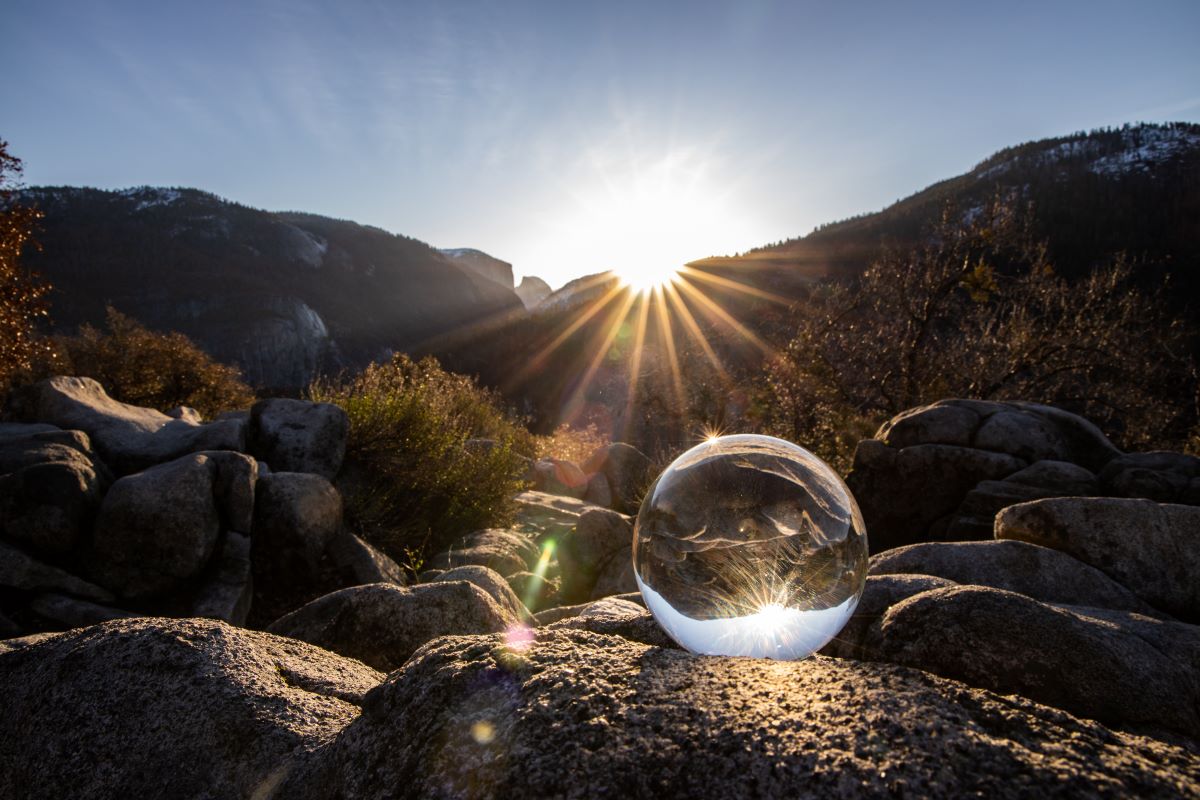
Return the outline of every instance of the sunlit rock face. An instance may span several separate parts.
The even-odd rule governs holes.
[[[791,659],[806,658],[833,638],[851,616],[865,585],[868,553],[866,531],[855,500],[835,471],[807,450],[782,440],[756,434],[713,438],[684,453],[665,470],[646,495],[635,525],[633,557],[637,581],[648,607],[665,630],[680,644],[695,653]]]

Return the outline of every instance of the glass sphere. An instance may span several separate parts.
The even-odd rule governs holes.
[[[829,466],[807,450],[784,440],[759,435],[737,435],[711,438],[684,453],[667,467],[647,493],[636,520],[633,548],[634,574],[647,606],[668,634],[683,647],[698,654],[801,659],[819,650],[842,629],[859,601],[865,585],[868,556],[866,531],[858,506],[844,482]]]

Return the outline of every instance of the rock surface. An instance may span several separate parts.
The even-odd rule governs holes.
[[[14,414],[25,420],[52,424],[65,429],[76,429],[86,433],[105,464],[120,475],[129,474],[192,452],[207,450],[244,450],[245,438],[244,423],[234,419],[199,425],[191,421],[173,418],[154,410],[125,404],[112,399],[97,382],[89,378],[54,377],[39,382],[14,393],[10,403]]]
[[[284,398],[274,398],[259,401],[252,407],[247,435],[247,448],[257,459],[267,462],[273,471],[312,473],[332,481],[341,468],[349,432],[349,420],[344,410],[329,403],[316,403]]]
[[[112,606],[98,604],[59,593],[48,592],[35,596],[29,603],[29,609],[36,614],[66,628],[84,627],[113,620],[132,617],[137,615]]]
[[[213,562],[213,572],[198,591],[191,610],[191,616],[222,620],[235,625],[245,626],[253,596],[253,590],[250,537],[236,531],[226,531]]]
[[[114,622],[54,636],[0,655],[0,685],[5,686],[5,701],[0,704],[0,796],[30,798],[95,797],[174,797],[187,798],[266,797],[283,781],[303,756],[328,741],[358,715],[362,696],[384,677],[361,664],[292,640],[238,629],[214,621],[141,619]]]
[[[447,570],[436,577],[434,582],[467,581],[484,590],[504,610],[518,620],[528,620],[532,615],[503,576],[492,569],[478,565],[464,565]]]
[[[534,276],[524,276],[520,284],[514,290],[527,309],[532,309],[552,293],[549,285],[543,280]]]
[[[1095,474],[1083,467],[1067,462],[1052,460],[1040,460],[1006,478],[1007,482],[1054,491],[1064,496],[1094,496],[1099,490],[1099,480]]]
[[[0,640],[0,655],[32,645],[52,638],[60,634],[56,632],[43,632],[20,637]]]
[[[324,568],[327,549],[338,535],[342,525],[342,499],[336,489],[322,476],[307,473],[273,472],[260,478],[257,485],[252,542],[252,556],[255,598],[253,605],[254,618],[264,624],[325,592]]]
[[[257,478],[259,473],[259,466],[253,458],[244,454],[231,451],[205,451],[200,454],[212,461],[216,469],[213,491],[222,524],[225,528],[247,534],[252,531]]]
[[[1160,649],[1131,630],[1052,607],[1012,592],[975,586],[956,586],[923,592],[891,607],[880,622],[878,648],[881,659],[911,666],[1005,694],[1014,693],[1109,725],[1159,735],[1166,731],[1200,740],[1200,675],[1184,649]]]
[[[404,571],[395,561],[362,539],[348,531],[344,531],[334,537],[328,548],[329,556],[342,579],[348,585],[360,585],[372,583],[389,582],[404,586],[407,582]]]
[[[95,585],[53,566],[42,563],[17,548],[0,541],[0,586],[27,592],[53,591],[66,593],[85,599],[103,603],[112,601],[114,597],[112,593],[101,587]]]
[[[532,612],[536,612],[549,608],[558,604],[560,584],[559,578],[531,572],[524,571],[515,573],[506,577],[506,581],[525,606]]]
[[[801,662],[703,657],[584,631],[545,630],[524,650],[506,646],[502,637],[454,637],[433,642],[367,696],[363,714],[303,770],[292,774],[280,789],[288,798],[473,797],[788,797],[843,798],[889,795],[948,797],[1182,796],[1200,792],[1200,757],[1182,748],[1106,729],[1020,698],[1007,698],[899,666],[816,658]]]
[[[601,507],[608,508],[613,505],[613,496],[606,477],[601,472],[589,476],[583,500]]]
[[[922,574],[885,574],[881,575],[868,575],[862,596],[851,617],[839,633],[820,651],[823,655],[864,660],[879,660],[877,644],[874,640],[877,624],[889,608],[907,598],[933,589],[954,586],[954,582],[941,577]]]
[[[106,467],[95,462],[87,436],[77,431],[46,430],[49,426],[27,425],[10,425],[0,441],[0,530],[6,538],[46,557],[55,558],[69,555],[85,541],[90,530],[102,495],[110,482]]]
[[[178,588],[199,574],[214,551],[220,532],[220,517],[214,502],[215,462],[204,455],[194,454],[124,477],[114,483],[103,500],[94,533],[92,573],[97,582],[125,598],[141,598],[164,594]]]
[[[1056,498],[1011,506],[996,517],[995,530],[996,539],[1015,539],[1060,550],[1104,572],[1150,604],[1187,621],[1200,621],[1200,511],[1200,507],[1158,503],[1142,499],[1092,498]]]
[[[590,596],[594,600],[640,591],[635,576],[631,553],[618,552],[605,563],[597,577]]]
[[[903,448],[921,444],[949,444],[1008,454],[1029,462],[1049,459],[1074,463],[1095,472],[1120,453],[1096,426],[1081,417],[1053,407],[1029,402],[1004,402],[949,399],[906,411],[884,424],[875,436],[890,447]]]
[[[984,586],[1021,593],[1039,601],[1125,610],[1154,615],[1155,611],[1125,587],[1095,568],[1059,551],[1019,541],[990,541],[986,542],[936,543],[917,544],[886,551],[871,558],[869,571],[870,575],[917,574],[937,576],[959,584]]]
[[[1096,473],[1121,454],[1089,421],[1056,408],[1032,403],[945,400],[904,412],[883,425],[874,438],[859,443],[847,482],[859,502],[875,552],[920,541],[988,538],[991,519],[1002,507],[1035,498],[1097,490]]]
[[[946,444],[917,444],[896,450],[877,440],[864,440],[857,446],[853,467],[846,480],[863,513],[873,550],[878,551],[939,537],[931,528],[940,520],[946,520],[959,507],[967,493],[982,481],[1001,479],[1025,467],[1028,463],[1011,455]]]
[[[531,537],[513,530],[503,529],[485,529],[468,534],[451,550],[431,558],[428,567],[435,569],[448,569],[465,565],[479,565],[488,567],[505,576],[530,569],[534,566],[540,555],[540,550]]]
[[[657,622],[653,616],[645,607],[634,602],[616,597],[609,597],[583,605],[578,612],[553,623],[552,628],[560,629],[584,630],[602,634],[619,636],[625,639],[657,647],[680,648]]]
[[[558,539],[574,528],[582,514],[601,507],[586,501],[534,491],[526,491],[516,496],[517,509],[514,528],[539,539]]]
[[[434,638],[452,634],[490,633],[504,630],[518,623],[517,619],[498,605],[484,590],[466,580],[402,587],[388,583],[346,588],[319,598],[276,621],[268,628],[269,632],[298,639],[358,660],[384,672],[396,669],[419,647]]]
[[[582,499],[588,491],[588,477],[576,464],[558,459],[547,458],[535,462],[532,467],[532,478],[536,491]]]
[[[1106,494],[1125,497],[1150,499],[1163,503],[1200,505],[1200,458],[1185,453],[1155,452],[1126,454],[1113,459],[1104,469],[1100,476]]]
[[[556,551],[561,570],[562,582],[560,597],[564,603],[578,603],[592,598],[599,578],[606,574],[605,589],[609,595],[637,589],[636,584],[631,588],[620,588],[625,567],[631,563],[633,527],[629,518],[614,511],[595,509],[586,512],[580,516],[574,529],[563,536]]]
[[[654,477],[651,473],[651,460],[635,447],[623,442],[616,442],[598,449],[581,465],[584,472],[591,474],[601,474],[605,476],[609,489],[613,508],[621,513],[636,514],[644,494]]]

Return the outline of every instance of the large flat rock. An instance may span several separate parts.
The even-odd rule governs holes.
[[[1005,694],[1015,693],[1115,727],[1160,736],[1180,735],[1200,742],[1200,677],[1195,662],[1197,627],[1180,623],[1163,623],[1174,635],[1152,630],[1152,618],[1141,617],[1121,623],[1088,614],[1086,608],[1076,612],[1038,602],[1020,594],[978,586],[956,586],[930,590],[907,598],[888,609],[881,619],[877,637],[868,641],[873,658],[914,667]]]
[[[236,628],[215,621],[142,618],[118,621],[44,638],[0,655],[0,686],[5,687],[0,709],[0,796],[14,798],[230,798],[267,797],[303,756],[326,742],[358,715],[362,696],[384,676],[359,663],[296,641]]]
[[[994,541],[915,544],[883,552],[871,558],[869,575],[918,574],[937,576],[959,584],[986,586],[1020,593],[1044,602],[1117,609],[1153,615],[1155,611],[1126,588],[1101,571],[1062,552],[1021,541]]]
[[[432,639],[449,634],[475,634],[501,631],[519,624],[519,619],[497,603],[487,591],[467,580],[450,580],[408,587],[387,583],[349,587],[318,598],[274,622],[268,629],[273,633],[296,638],[361,661],[385,672],[397,668],[419,647]]]
[[[865,796],[960,797],[1176,797],[1200,793],[1200,755],[1156,740],[1116,732],[1020,698],[1000,696],[914,670],[890,665],[816,658],[798,663],[696,656],[585,630],[545,629],[524,649],[506,645],[502,636],[450,637],[433,641],[366,697],[364,713],[302,771],[290,774],[280,793],[293,798],[736,797],[856,798]]]
[[[1144,499],[1106,498],[1051,498],[1008,507],[995,518],[996,539],[1014,539],[1060,550],[1104,572],[1150,604],[1185,620],[1200,623],[1200,515],[1200,507],[1158,503]]]
[[[173,418],[155,410],[122,403],[109,397],[101,385],[93,379],[59,376],[44,380],[15,392],[12,400],[13,412],[24,420],[45,423],[85,432],[106,465],[120,475],[129,474],[192,452],[207,450],[245,450],[244,423],[234,418],[200,425],[191,420]]]

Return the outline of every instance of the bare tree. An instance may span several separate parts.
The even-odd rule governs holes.
[[[1196,380],[1181,320],[1172,319],[1160,297],[1137,290],[1133,280],[1135,265],[1123,256],[1074,284],[1058,276],[1046,259],[1046,247],[1031,236],[1015,206],[998,198],[991,205],[962,214],[948,208],[926,242],[914,250],[890,252],[853,283],[820,287],[796,312],[796,331],[783,356],[767,367],[767,424],[777,432],[813,444],[844,466],[855,441],[882,421],[906,409],[946,397],[1034,400],[1056,404],[1090,417],[1127,447],[1179,445],[1195,412],[1186,396]]]

